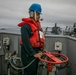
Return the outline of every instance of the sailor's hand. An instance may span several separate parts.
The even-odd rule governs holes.
[[[48,52],[48,50],[43,50],[43,52]]]
[[[43,53],[38,53],[33,56],[36,58],[41,58],[42,54]]]

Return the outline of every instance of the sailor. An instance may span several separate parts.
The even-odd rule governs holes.
[[[21,57],[23,65],[23,66],[27,66],[30,62],[31,63],[32,60],[36,58],[36,60],[29,66],[25,69],[24,70],[24,75],[37,75],[38,64],[39,60],[38,57],[39,59],[42,55],[40,52],[44,46],[44,39],[45,41],[44,36],[39,20],[40,20],[40,16],[42,11],[41,5],[37,3],[33,3],[29,8],[29,16],[31,17],[27,18],[22,18],[22,22],[17,25],[20,27],[21,27],[21,42],[20,40],[21,46]]]

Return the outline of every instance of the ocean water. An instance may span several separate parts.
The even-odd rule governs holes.
[[[20,34],[20,27],[14,26],[1,26],[0,28],[0,32],[9,33],[16,34]]]

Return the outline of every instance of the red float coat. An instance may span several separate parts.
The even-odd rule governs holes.
[[[35,22],[33,19],[29,18],[23,18],[21,23],[18,24],[19,27],[24,26],[22,25],[28,24],[31,28],[33,34],[30,38],[30,42],[32,47],[35,48],[43,48],[44,46],[44,40],[45,40],[43,32],[41,31],[41,27],[39,22]],[[20,40],[21,45],[22,44],[22,40]]]

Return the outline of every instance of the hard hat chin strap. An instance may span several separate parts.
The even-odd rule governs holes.
[[[36,11],[34,11],[34,17],[35,21],[37,21],[36,16]]]

